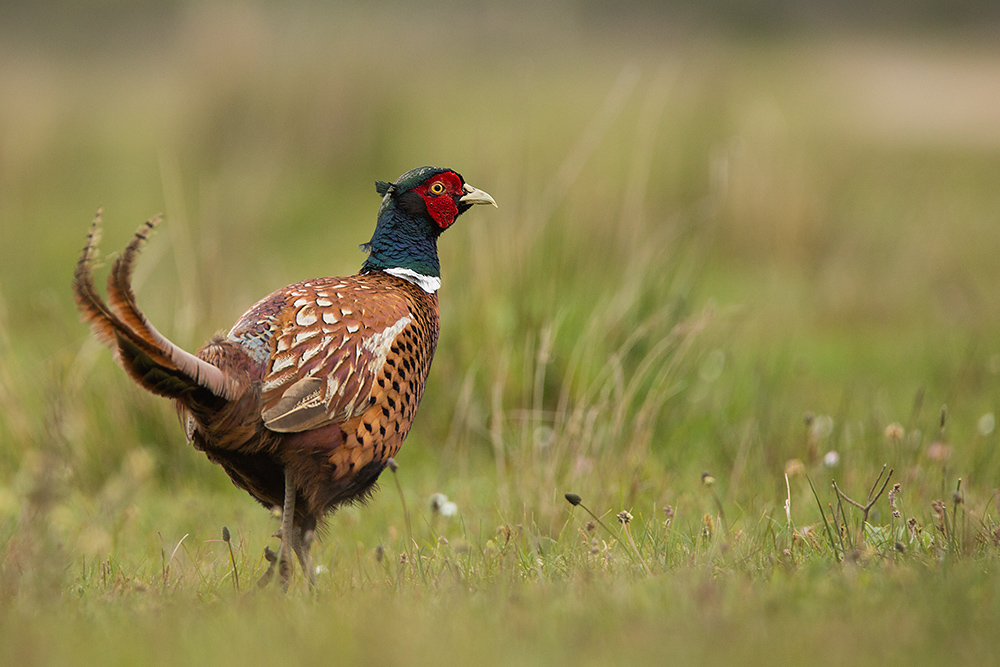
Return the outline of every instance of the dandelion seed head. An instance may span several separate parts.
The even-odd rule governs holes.
[[[794,458],[787,461],[784,468],[784,473],[790,477],[802,474],[805,472],[805,466],[802,461],[796,458]]]
[[[435,493],[431,495],[429,502],[432,512],[436,513],[440,512],[444,504],[448,502],[448,499],[446,495],[442,493]]]
[[[892,422],[885,428],[885,439],[895,442],[901,441],[905,435],[905,429],[899,422]]]

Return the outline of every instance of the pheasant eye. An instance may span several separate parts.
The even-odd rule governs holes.
[[[429,192],[434,195],[439,195],[443,194],[445,190],[445,186],[442,182],[438,181],[433,183],[429,188]]]

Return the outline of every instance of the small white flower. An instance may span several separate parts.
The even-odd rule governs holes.
[[[823,462],[825,466],[830,468],[835,467],[839,464],[840,460],[839,453],[835,450],[830,450],[824,455]]]
[[[447,496],[442,493],[434,493],[430,498],[430,505],[432,512],[440,512],[443,505],[448,502]]]
[[[981,435],[986,436],[992,433],[996,425],[996,421],[994,413],[990,412],[985,414],[978,420],[977,427],[978,431]]]

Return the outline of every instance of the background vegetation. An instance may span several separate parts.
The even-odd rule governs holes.
[[[817,15],[813,2],[740,16],[725,1],[663,12],[647,3],[625,17],[594,2],[534,8],[452,3],[331,8],[312,5],[91,3],[65,5],[12,4],[0,25],[0,649],[4,664],[245,664],[286,660],[372,664],[692,662],[875,664],[983,662],[996,653],[1000,614],[997,437],[1000,281],[1000,60],[988,6],[968,1],[946,21],[936,3],[923,3],[911,22],[890,11],[863,14],[872,23]],[[341,510],[316,552],[321,590],[311,597],[299,584],[288,597],[252,586],[278,523],[187,445],[169,404],[138,391],[77,321],[68,285],[92,212],[105,206],[105,251],[120,249],[141,221],[162,210],[167,219],[144,255],[136,281],[140,302],[160,329],[191,350],[260,297],[292,280],[355,272],[378,205],[373,183],[422,164],[450,165],[498,199],[499,211],[474,211],[441,239],[443,335],[421,412],[392,476],[368,507]],[[563,497],[576,492],[603,523]],[[455,504],[436,512],[429,499],[439,492]]]

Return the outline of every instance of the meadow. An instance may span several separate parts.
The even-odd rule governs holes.
[[[1000,650],[1000,460],[995,417],[1000,410],[1000,56],[989,31],[809,32],[758,37],[700,30],[656,16],[609,21],[578,9],[420,8],[332,9],[208,3],[109,18],[95,2],[95,12],[18,15],[0,30],[0,594],[0,662],[13,665],[82,664],[479,664],[990,664]],[[189,350],[229,325],[257,298],[292,281],[357,271],[378,210],[374,184],[424,163],[452,167],[497,199],[499,210],[473,210],[440,240],[442,338],[414,429],[371,503],[338,511],[314,551],[320,586],[311,594],[299,576],[288,594],[255,587],[279,522],[187,444],[171,405],[136,388],[78,320],[68,285],[93,212],[104,207],[104,252],[119,250],[145,218],[166,215],[138,265],[138,302],[161,331]]]

